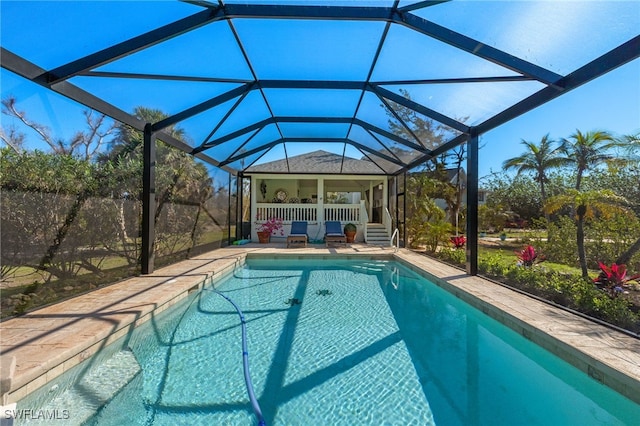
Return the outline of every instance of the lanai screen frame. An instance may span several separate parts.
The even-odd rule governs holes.
[[[259,152],[259,148],[243,153],[229,156],[226,160],[218,161],[205,152],[236,136],[246,135],[269,124],[292,123],[340,123],[361,127],[369,132],[392,138],[404,146],[414,150],[418,154],[409,161],[376,152],[358,141],[345,138],[338,140],[356,148],[368,159],[377,164],[376,159],[387,161],[400,167],[391,174],[379,166],[383,176],[398,176],[462,144],[467,144],[467,258],[466,273],[477,275],[478,248],[477,216],[478,210],[478,138],[485,133],[578,87],[640,57],[640,34],[634,37],[570,73],[562,75],[529,62],[416,15],[413,11],[440,4],[444,1],[420,1],[402,6],[398,0],[391,6],[356,6],[269,4],[246,4],[199,1],[186,2],[203,7],[201,11],[81,58],[47,70],[4,48],[0,47],[0,65],[11,72],[141,131],[144,137],[142,244],[141,272],[145,275],[154,270],[155,143],[157,139],[241,178],[250,164],[242,170],[231,168],[231,163]],[[259,79],[253,72],[253,80],[245,81],[238,87],[155,123],[146,123],[103,99],[72,84],[68,80],[79,75],[97,75],[96,68],[213,22],[227,20],[233,30],[233,20],[240,18],[363,21],[384,21],[385,27],[365,81],[325,80]],[[468,125],[401,96],[370,79],[391,25],[399,25],[516,72],[519,76],[451,79],[456,82],[497,81],[511,78],[517,81],[536,81],[545,85],[542,89],[476,125]],[[349,89],[362,91],[372,93],[383,102],[387,99],[456,130],[459,134],[431,151],[416,141],[401,138],[356,117],[357,109],[352,117],[341,117],[277,116],[272,111],[270,118],[239,129],[224,137],[193,147],[165,133],[164,129],[227,101],[241,99],[253,90],[262,91],[269,88],[300,89]],[[281,138],[260,146],[262,150],[288,141],[280,131]],[[327,142],[327,137],[296,138],[300,142]],[[251,69],[251,59],[243,48],[238,33],[234,30],[236,40]],[[158,79],[158,75],[136,74],[138,79]]]

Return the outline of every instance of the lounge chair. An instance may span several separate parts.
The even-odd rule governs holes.
[[[333,243],[346,243],[346,235],[343,233],[341,225],[339,221],[325,221],[325,241],[326,245]]]
[[[287,238],[287,248],[294,246],[299,246],[306,247],[308,242],[307,227],[307,221],[293,221],[291,225],[291,231]]]

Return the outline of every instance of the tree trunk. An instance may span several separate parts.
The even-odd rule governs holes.
[[[546,195],[546,191],[544,183],[544,178],[541,178],[540,184],[541,196],[542,205],[547,228],[548,230],[548,225],[550,222],[550,215],[546,210],[544,207],[546,200],[547,196]]]
[[[581,184],[583,172],[583,169],[579,168],[578,169],[576,180],[576,185],[575,189],[579,191],[580,191]]]
[[[586,253],[584,241],[584,213],[581,214],[582,211],[586,211],[586,206],[579,206],[578,209],[577,232],[577,244],[579,260],[583,278],[588,278],[588,273],[586,257]]]
[[[79,194],[78,194],[74,203],[69,210],[61,227],[57,231],[56,235],[53,242],[48,248],[46,252],[41,259],[37,269],[45,271],[52,266],[53,260],[65,239],[71,227],[88,197],[88,192],[83,191]]]
[[[126,228],[126,224],[124,210],[125,199],[116,200],[118,211],[118,215],[120,231],[120,236],[125,246],[129,239],[128,234]]]
[[[630,248],[619,256],[615,261],[615,263],[620,265],[622,264],[626,264],[630,261],[632,256],[637,252],[640,250],[640,237]]]

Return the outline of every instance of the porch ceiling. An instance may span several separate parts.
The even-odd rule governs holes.
[[[142,131],[147,124],[131,113],[136,105],[159,109],[170,116],[149,125],[161,140],[234,173],[262,164],[320,150],[371,163],[379,174],[396,175],[467,141],[467,137],[488,131],[640,56],[640,15],[637,2],[557,2],[541,1],[495,2],[380,0],[341,1],[301,0],[263,2],[207,1],[2,2],[0,66]],[[187,142],[168,135],[171,126],[180,126],[189,137]],[[343,168],[333,173],[350,173]]]

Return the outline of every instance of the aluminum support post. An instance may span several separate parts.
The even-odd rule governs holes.
[[[478,175],[479,171],[478,160],[478,135],[474,127],[467,140],[467,228],[466,261],[466,272],[470,275],[477,275],[478,271]]]
[[[142,209],[142,233],[141,274],[151,274],[154,270],[154,254],[156,199],[155,177],[156,157],[156,142],[155,133],[152,132],[150,123],[146,123],[144,130],[143,153],[143,186]]]

